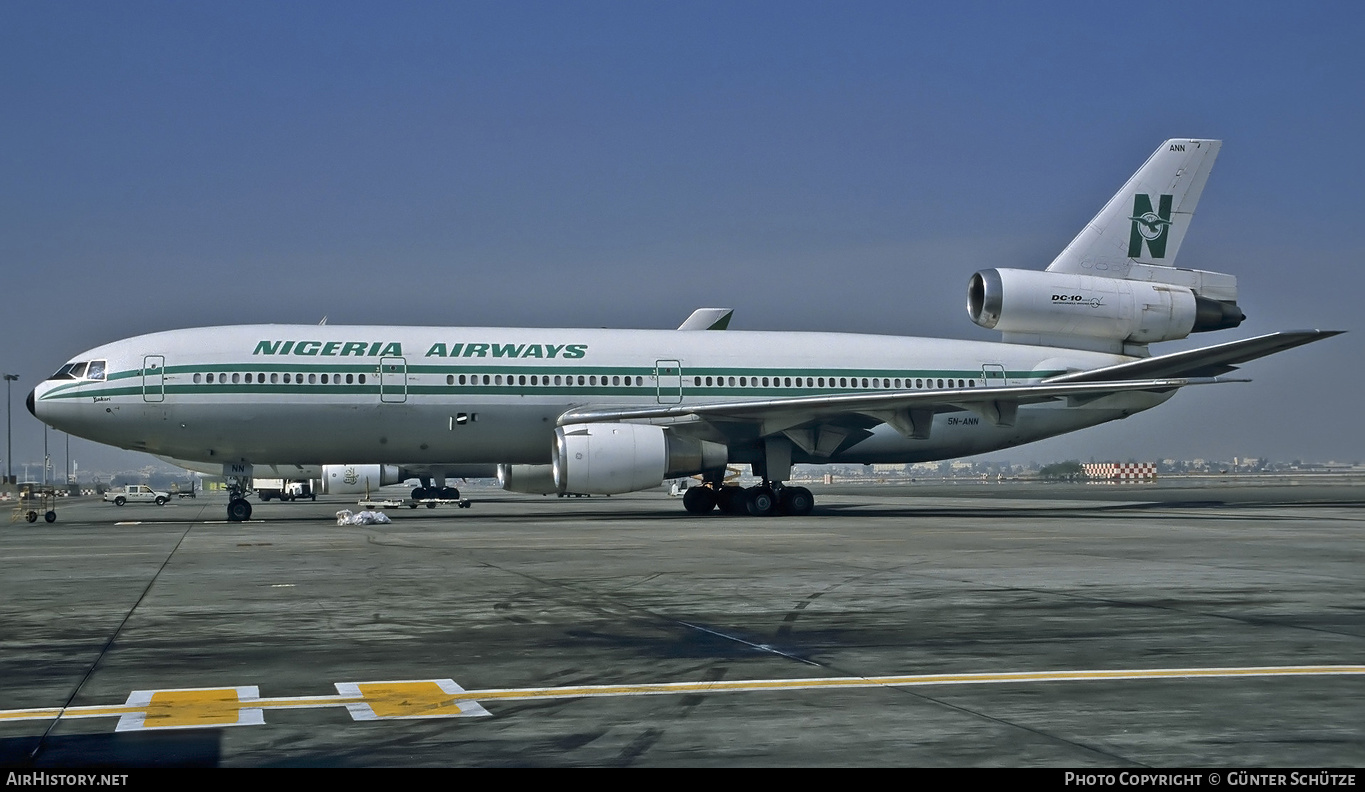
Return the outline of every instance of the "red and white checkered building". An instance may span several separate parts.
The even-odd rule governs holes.
[[[1083,464],[1083,469],[1088,478],[1093,481],[1155,481],[1157,472],[1155,462],[1144,462],[1142,463],[1089,463]]]

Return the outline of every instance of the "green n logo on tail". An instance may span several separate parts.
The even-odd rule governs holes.
[[[1173,199],[1171,194],[1160,194],[1158,210],[1154,213],[1150,196],[1145,194],[1135,194],[1131,220],[1132,226],[1127,254],[1130,258],[1141,258],[1143,241],[1146,242],[1151,258],[1160,259],[1165,257]]]

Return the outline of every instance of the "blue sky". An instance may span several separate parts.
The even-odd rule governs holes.
[[[1239,329],[1166,346],[1175,349],[1287,328],[1324,327],[1355,332],[1244,367],[1255,382],[1184,392],[1161,410],[1010,454],[1011,459],[1254,456],[1360,459],[1365,425],[1352,396],[1362,391],[1362,146],[1365,129],[1365,7],[1357,3],[809,3],[791,2],[77,3],[8,1],[0,5],[0,271],[6,295],[0,368],[23,376],[16,391],[15,461],[41,457],[41,429],[17,401],[35,381],[81,350],[117,338],[174,327],[255,322],[558,325],[671,327],[701,304],[736,308],[735,329],[812,329],[993,339],[964,316],[965,281],[980,267],[1044,267],[1163,139],[1188,136],[1226,141],[1179,264],[1237,274],[1248,321]],[[73,456],[100,461],[103,451],[74,440]]]

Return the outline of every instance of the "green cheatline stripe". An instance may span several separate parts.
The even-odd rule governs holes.
[[[681,375],[665,375],[689,378],[698,376],[793,377],[923,378],[984,379],[981,369],[927,370],[901,369],[849,369],[694,367],[684,369]],[[511,364],[423,364],[406,365],[406,371],[411,374],[488,374],[602,376],[654,376],[653,367],[623,366],[567,366],[539,367]],[[196,365],[167,366],[162,370],[167,374],[270,372],[283,373],[361,373],[378,376],[379,367],[375,365],[285,364],[204,364]],[[1043,371],[1015,370],[990,379],[1025,379],[1044,378],[1064,374],[1065,370]],[[142,369],[110,373],[109,381],[143,376]],[[62,387],[70,387],[80,383],[70,383]]]
[[[537,397],[606,396],[655,398],[661,390],[653,386],[631,387],[620,386],[466,385],[420,385],[408,383],[406,387],[384,388],[384,395],[433,395],[466,396],[489,395]],[[379,385],[265,384],[216,384],[167,385],[162,389],[149,392],[169,395],[228,394],[326,395],[343,394],[375,395],[380,393]],[[682,389],[682,395],[687,398],[712,397],[736,397],[769,398],[892,392],[897,389],[825,388],[801,389],[782,387],[689,387]],[[49,393],[42,397],[43,401],[136,395],[142,395],[145,391],[140,385],[81,392]],[[665,388],[661,391],[667,396],[677,396],[678,390]]]
[[[978,370],[861,370],[785,369],[695,368],[676,378],[686,396],[785,397],[883,392],[894,388],[834,385],[840,379],[900,379],[906,382],[902,390],[912,389],[911,380],[964,379],[975,382],[983,379]],[[406,386],[384,386],[385,393],[445,395],[537,395],[652,396],[661,391],[676,394],[679,386],[651,381],[644,385],[455,385],[406,382]],[[617,367],[555,367],[548,370],[517,365],[448,365],[410,365],[404,378],[424,374],[439,375],[494,376],[581,377],[598,376],[653,377],[653,368]],[[165,384],[150,391],[170,394],[225,393],[303,394],[320,393],[376,394],[380,391],[379,382],[362,384],[240,383]],[[227,364],[196,366],[175,366],[162,369],[167,375],[280,372],[317,374],[358,373],[379,377],[376,366],[293,365],[269,364],[257,366]],[[141,369],[112,372],[104,383],[89,381],[65,383],[45,393],[42,400],[142,394],[146,388],[142,382],[110,388],[106,383],[143,377]],[[745,385],[695,385],[696,378],[743,377],[748,381],[775,380],[788,378],[827,380],[827,386]],[[1059,371],[1006,371],[1005,378],[1034,381],[1065,373]],[[78,386],[87,386],[80,393],[73,391]]]

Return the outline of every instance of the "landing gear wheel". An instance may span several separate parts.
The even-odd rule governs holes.
[[[739,515],[747,514],[747,507],[746,490],[736,486],[722,486],[716,495],[716,502],[718,507],[723,513]]]
[[[36,511],[30,511],[26,513],[26,518],[27,522],[32,523],[36,523],[38,515]]]
[[[44,518],[47,523],[54,523],[57,518],[55,511],[49,511],[45,513]]]
[[[705,514],[711,512],[717,504],[716,492],[711,487],[693,487],[686,490],[683,497],[684,508],[690,513],[697,514]]]
[[[445,500],[459,500],[460,496],[459,490],[457,488],[449,487],[442,487],[439,491],[439,498]]]
[[[813,509],[814,501],[812,493],[804,487],[785,487],[780,494],[778,508],[781,514],[791,516],[804,516],[810,514]]]
[[[755,486],[745,491],[746,509],[751,516],[766,517],[771,516],[776,513],[777,506],[775,496],[771,490],[763,486]]]
[[[227,516],[229,521],[234,522],[244,522],[250,520],[252,509],[250,502],[243,498],[238,497],[230,500],[227,509]]]
[[[427,498],[431,497],[426,487],[417,487],[413,489],[411,494],[414,501],[427,499]]]

